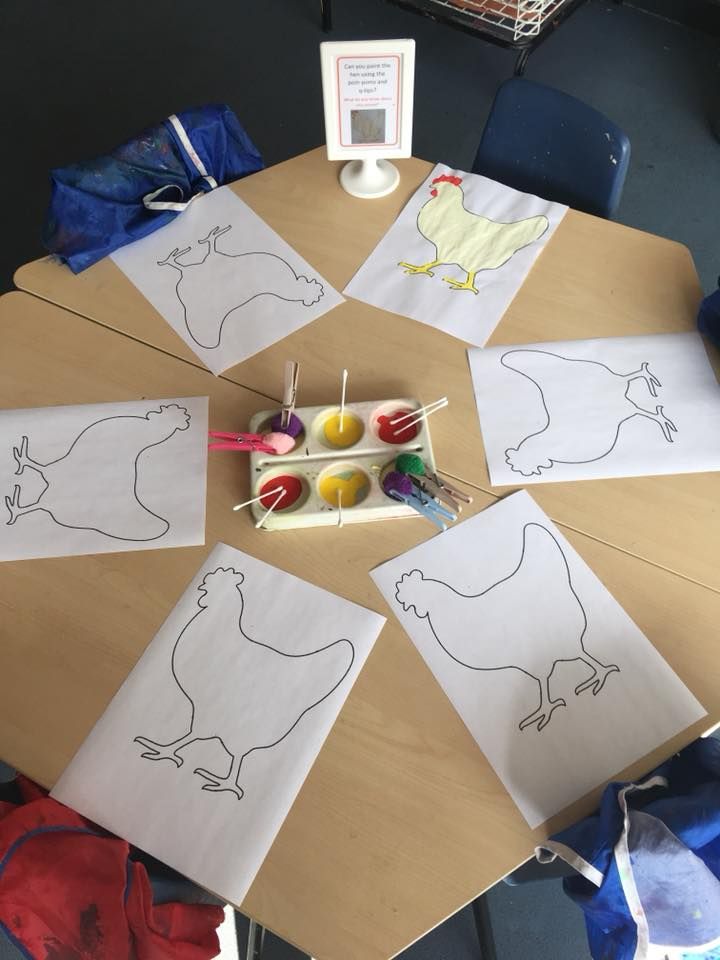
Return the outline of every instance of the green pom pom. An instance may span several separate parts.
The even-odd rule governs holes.
[[[398,456],[395,463],[396,470],[404,474],[411,474],[421,476],[425,475],[425,466],[421,457],[415,454],[404,453]]]

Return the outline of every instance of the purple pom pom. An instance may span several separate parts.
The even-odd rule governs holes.
[[[382,485],[385,492],[389,495],[393,493],[397,493],[409,496],[413,494],[413,484],[408,476],[397,471],[391,471],[384,477]]]
[[[274,432],[281,432],[286,434],[293,438],[295,438],[304,431],[304,423],[292,412],[287,427],[284,428],[281,426],[282,416],[281,412],[272,417],[271,424],[271,430]]]

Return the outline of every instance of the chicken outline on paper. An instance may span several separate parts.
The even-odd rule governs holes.
[[[648,362],[643,362],[639,368],[629,373],[617,373],[599,361],[569,358],[547,351],[532,349],[517,349],[505,352],[500,359],[502,365],[532,381],[538,389],[547,421],[544,427],[526,436],[517,446],[506,449],[505,458],[512,470],[526,476],[537,475],[559,463],[587,463],[599,460],[611,453],[618,441],[622,425],[633,417],[643,417],[658,424],[666,441],[671,444],[678,427],[664,414],[663,405],[657,404],[654,412],[645,409],[628,397],[631,385],[636,380],[644,381],[651,396],[656,398],[662,382],[650,371]],[[567,382],[572,371],[577,382],[570,387]],[[585,421],[592,419],[592,430],[584,429]],[[605,436],[597,436],[602,426],[606,428]],[[568,417],[573,421],[568,429]]]
[[[533,522],[523,525],[521,557],[514,570],[476,595],[463,594],[442,581],[427,578],[417,569],[402,575],[396,586],[396,599],[405,612],[411,611],[420,619],[426,619],[436,641],[453,661],[471,670],[480,671],[518,670],[537,682],[540,694],[540,706],[518,723],[520,731],[536,723],[539,732],[547,725],[555,709],[568,704],[561,698],[553,699],[550,690],[550,680],[558,663],[580,660],[592,670],[591,676],[574,687],[576,696],[590,688],[595,696],[602,690],[609,674],[621,670],[616,664],[603,664],[586,649],[583,642],[588,624],[584,608],[573,586],[568,564],[560,545],[551,532],[540,524]],[[543,608],[557,618],[553,625],[554,649],[546,651],[531,643],[537,619],[536,610],[523,601],[537,593],[540,587],[543,593]],[[448,612],[449,604],[473,603],[477,612],[470,618]],[[504,623],[503,629],[488,638],[484,625],[493,620]]]
[[[239,782],[243,762],[253,751],[274,748],[291,733],[307,713],[328,698],[345,680],[355,659],[355,645],[343,638],[306,653],[288,653],[251,638],[243,631],[242,618],[245,602],[241,588],[245,576],[234,568],[221,566],[206,574],[198,587],[197,610],[183,628],[174,644],[171,659],[171,670],[175,682],[191,706],[189,729],[177,739],[167,743],[159,743],[143,736],[133,738],[146,750],[140,756],[150,760],[169,760],[180,767],[184,762],[177,752],[197,741],[218,740],[231,759],[229,771],[225,776],[199,767],[192,771],[207,781],[202,787],[203,791],[232,793],[240,800],[245,793]],[[243,685],[254,693],[257,702],[259,684],[264,695],[260,698],[265,709],[261,717],[246,717],[239,710],[229,722],[221,705],[217,706],[208,692],[200,667],[207,662],[210,641],[222,675],[234,683],[233,690],[240,699],[243,694]],[[292,678],[295,662],[313,657],[320,658],[338,668],[333,684],[315,682],[317,689],[307,695],[317,698],[300,710],[285,698],[284,677]],[[209,636],[202,618],[212,603],[227,604],[224,614],[227,621],[226,629]],[[234,729],[226,729],[234,722]]]
[[[63,456],[44,464],[31,459],[28,454],[29,438],[22,435],[20,447],[12,447],[17,467],[15,475],[20,477],[28,466],[42,477],[46,487],[32,504],[20,505],[21,485],[14,484],[12,497],[5,496],[5,504],[10,515],[6,525],[13,525],[20,516],[39,511],[47,513],[55,523],[66,528],[90,530],[121,540],[142,542],[160,538],[170,530],[170,523],[144,505],[139,498],[137,489],[139,460],[144,452],[165,442],[177,432],[188,429],[191,419],[187,409],[176,404],[160,405],[158,410],[150,410],[144,415],[121,415],[98,420],[83,429]],[[113,457],[112,468],[98,480],[97,469],[105,466],[109,454]]]
[[[418,266],[402,260],[399,264],[407,275],[423,274],[433,277],[432,268],[440,265],[455,264],[466,272],[465,281],[446,276],[441,278],[454,290],[467,290],[477,295],[474,279],[478,272],[501,267],[519,250],[540,238],[549,228],[548,218],[542,215],[507,223],[490,220],[465,208],[461,177],[443,174],[431,180],[431,197],[421,208],[417,217],[417,228],[420,234],[435,247],[435,259]]]
[[[206,244],[207,248],[201,260],[191,263],[184,263],[180,261],[193,247],[174,248],[165,259],[157,262],[157,266],[170,266],[180,273],[175,288],[175,293],[182,307],[186,329],[194,342],[205,349],[219,348],[225,322],[232,313],[258,297],[268,295],[289,302],[300,302],[308,308],[318,302],[324,294],[323,285],[317,280],[298,275],[286,261],[277,255],[265,252],[228,253],[217,248],[217,240],[232,229],[232,224],[221,228],[217,225],[196,243]],[[225,304],[214,316],[208,305],[209,292],[216,296],[225,298]]]

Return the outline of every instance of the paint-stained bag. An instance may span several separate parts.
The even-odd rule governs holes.
[[[225,105],[208,105],[173,115],[102,157],[51,171],[52,195],[43,233],[43,246],[67,263],[73,272],[78,273],[115,250],[162,227],[184,210],[196,196],[263,168],[262,158],[231,109]]]
[[[0,802],[0,956],[6,947],[27,960],[210,960],[218,954],[219,946],[216,929],[224,918],[223,908],[215,905],[179,903],[153,904],[151,887],[145,867],[129,859],[129,844],[99,829],[68,808],[54,800],[29,781],[18,778],[24,803]]]

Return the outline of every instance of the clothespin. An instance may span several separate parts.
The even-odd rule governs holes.
[[[453,497],[450,493],[432,479],[426,475],[409,474],[414,484],[427,495],[440,500],[447,504],[453,511],[457,512],[461,510],[460,504]]]
[[[264,435],[245,433],[231,433],[215,431],[209,431],[209,438],[214,439],[221,442],[209,442],[208,450],[230,450],[238,452],[253,452],[276,453],[276,449],[265,441]]]
[[[290,421],[290,419],[295,407],[298,383],[300,365],[297,361],[288,360],[285,365],[284,386],[283,401],[281,415],[281,429],[286,429]]]
[[[391,471],[383,478],[383,489],[392,498],[404,502],[443,530],[447,529],[444,520],[455,521],[458,517],[432,499],[424,500],[414,492],[413,483],[407,475],[396,471]]]

